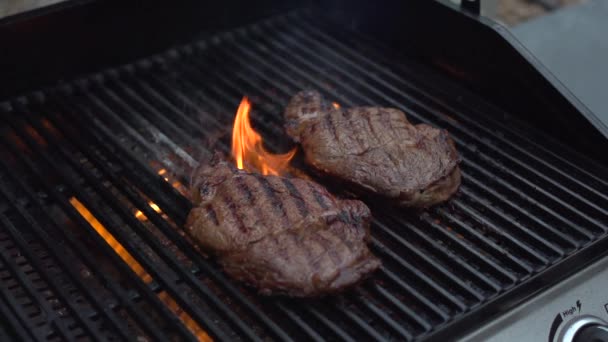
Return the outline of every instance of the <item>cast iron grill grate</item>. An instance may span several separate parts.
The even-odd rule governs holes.
[[[0,143],[0,301],[1,314],[14,332],[24,339],[131,339],[135,337],[192,339],[192,327],[166,301],[167,296],[211,337],[224,340],[303,339],[418,339],[507,295],[534,276],[599,240],[606,240],[608,205],[606,170],[578,156],[411,61],[395,57],[356,34],[312,21],[310,14],[300,13],[273,19],[232,31],[134,63],[4,103],[2,107],[2,139]],[[349,292],[320,300],[300,300],[258,297],[252,290],[230,281],[212,261],[205,258],[186,239],[180,227],[191,206],[184,195],[192,168],[211,153],[209,146],[228,151],[223,135],[229,131],[240,99],[247,94],[252,102],[254,126],[264,136],[272,150],[290,147],[282,129],[281,112],[291,95],[303,88],[315,88],[343,106],[378,105],[402,108],[413,122],[426,122],[449,130],[462,156],[463,186],[451,202],[423,212],[387,209],[371,203],[374,218],[371,247],[385,264],[372,278]],[[96,231],[102,225],[124,249],[121,256]],[[127,266],[124,251],[138,262]]]

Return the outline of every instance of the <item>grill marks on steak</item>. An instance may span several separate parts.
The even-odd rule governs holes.
[[[361,188],[367,192],[388,198],[406,206],[425,207],[447,200],[457,189],[460,183],[459,157],[454,144],[446,130],[440,130],[425,124],[412,125],[402,111],[392,108],[373,107],[333,108],[316,91],[304,91],[294,95],[285,111],[286,131],[293,139],[301,144],[307,162],[325,174],[344,180]]]
[[[256,287],[262,294],[285,294],[293,296],[315,296],[340,290],[357,282],[380,266],[380,262],[368,249],[370,211],[361,201],[338,200],[318,184],[302,179],[292,179],[276,176],[264,176],[239,170],[223,161],[214,161],[212,165],[201,167],[195,175],[193,182],[193,199],[195,206],[190,212],[185,229],[204,249],[215,254],[227,273],[235,279],[246,282]]]

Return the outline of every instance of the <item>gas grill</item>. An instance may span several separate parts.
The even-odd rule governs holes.
[[[191,36],[194,14],[168,9],[167,18],[185,15],[178,33],[183,41],[167,50],[165,42],[177,42],[169,33],[152,43],[141,35],[142,51],[124,46],[137,34],[125,31],[125,37],[111,37],[101,24],[118,6],[85,1],[6,21],[3,32],[34,38],[41,28],[55,26],[58,18],[83,24],[83,35],[109,36],[90,47],[95,54],[115,43],[126,50],[112,50],[96,60],[68,54],[79,47],[61,45],[66,51],[48,51],[48,62],[35,64],[36,56],[23,54],[23,62],[5,71],[20,78],[2,79],[0,166],[0,339],[30,340],[368,340],[444,339],[463,335],[497,317],[608,254],[608,173],[600,152],[606,145],[591,128],[587,137],[567,135],[569,127],[540,129],[537,117],[526,121],[527,110],[516,112],[514,105],[484,96],[474,75],[441,59],[428,61],[374,38],[365,25],[344,24],[357,16],[332,16],[334,8],[321,10],[315,6],[289,9],[261,5],[244,20],[237,28],[217,25]],[[316,89],[342,106],[373,105],[400,108],[415,123],[423,122],[449,130],[462,157],[463,183],[457,195],[446,203],[423,211],[390,208],[369,202],[374,217],[370,247],[384,265],[367,281],[341,294],[319,299],[296,299],[260,296],[252,289],[230,280],[212,258],[206,258],[184,234],[183,224],[191,206],[187,196],[191,171],[215,150],[229,152],[228,134],[240,99],[246,94],[252,102],[251,122],[273,152],[283,152],[292,147],[283,130],[282,111],[291,95],[302,89]],[[542,91],[578,127],[591,127],[575,100],[544,84],[536,93],[520,96],[522,108]],[[120,28],[133,13],[133,27],[162,13],[156,3],[148,17],[130,6],[117,21]],[[89,29],[81,17],[88,13],[101,28]],[[9,51],[4,61],[18,62],[19,51]],[[335,188],[336,193],[346,194],[349,189]],[[470,18],[447,7],[459,17]]]

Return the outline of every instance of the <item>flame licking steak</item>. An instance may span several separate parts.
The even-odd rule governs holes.
[[[301,179],[293,179],[271,175],[266,176],[237,169],[216,157],[210,165],[203,166],[196,171],[193,181],[193,201],[195,205],[187,219],[186,230],[202,247],[216,255],[226,272],[234,278],[254,286],[263,294],[283,294],[300,297],[316,296],[338,291],[359,281],[380,266],[380,262],[368,249],[370,211],[361,201],[337,199],[316,183]]]
[[[234,123],[232,135],[232,155],[235,160],[238,169],[251,169],[256,170],[265,175],[279,175],[286,170],[290,161],[295,154],[296,148],[284,154],[272,154],[264,149],[262,136],[256,132],[251,125],[249,118],[249,113],[251,108],[251,104],[246,96],[241,102],[238,108]]]
[[[457,189],[460,184],[461,177],[458,165],[460,160],[454,144],[447,131],[434,128],[425,124],[412,125],[407,119],[405,114],[397,109],[376,107],[358,107],[346,109],[327,103],[317,91],[302,91],[293,97],[286,109],[285,114],[287,132],[293,139],[301,144],[307,162],[323,173],[349,182],[373,194],[388,198],[404,206],[425,207],[447,200]]]

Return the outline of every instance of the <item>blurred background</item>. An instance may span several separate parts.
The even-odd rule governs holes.
[[[36,8],[60,2],[65,0],[0,0],[0,17],[4,17],[10,15]]]
[[[586,0],[482,0],[484,15],[498,20],[509,26],[512,26],[524,21],[540,16],[544,15],[561,7],[579,3]],[[0,17],[3,17],[35,8],[64,1],[65,0],[0,0]],[[459,0],[455,0],[452,2],[459,2]]]
[[[500,21],[509,26],[517,25],[517,24],[549,13],[563,7],[580,3],[586,0],[492,0],[488,1],[482,0],[484,7],[484,14]]]

